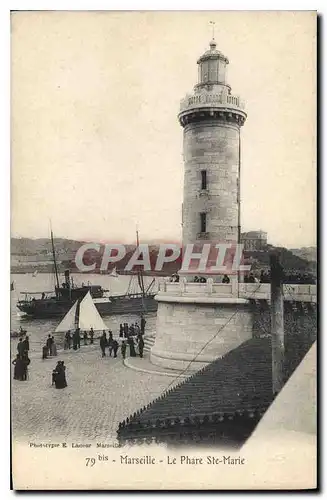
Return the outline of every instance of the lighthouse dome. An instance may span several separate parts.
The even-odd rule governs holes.
[[[228,58],[221,52],[216,49],[217,45],[214,39],[212,39],[209,45],[210,48],[206,51],[202,55],[197,62],[199,71],[198,76],[198,82],[197,87],[205,86],[209,84],[211,85],[215,84],[228,86],[226,83],[226,67],[229,62]]]

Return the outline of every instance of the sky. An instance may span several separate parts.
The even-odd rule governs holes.
[[[133,242],[137,226],[142,240],[174,242],[181,239],[181,211],[183,192],[183,131],[177,120],[180,100],[197,84],[197,59],[208,47],[211,37],[210,20],[214,21],[217,48],[229,58],[228,79],[233,95],[240,95],[245,102],[248,117],[242,130],[241,203],[242,231],[261,229],[267,231],[269,243],[291,247],[316,245],[316,20],[314,12],[121,12],[117,11],[79,12],[19,12],[12,13],[11,34],[11,169],[12,191],[11,230],[15,237],[49,237],[49,218],[56,237],[85,240]]]

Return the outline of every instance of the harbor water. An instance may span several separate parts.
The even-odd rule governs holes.
[[[35,276],[32,274],[15,274],[11,275],[11,282],[14,282],[14,290],[10,292],[11,296],[11,331],[16,331],[21,327],[26,330],[30,341],[30,348],[32,352],[41,352],[43,346],[48,335],[53,333],[62,318],[40,319],[33,319],[18,310],[17,305],[17,301],[25,297],[24,292],[49,292],[54,291],[55,283],[53,274],[40,273]],[[75,286],[80,286],[85,284],[101,285],[105,290],[109,290],[106,295],[126,294],[130,281],[130,276],[120,275],[117,277],[112,277],[108,275],[90,274],[71,274]],[[114,334],[119,332],[119,324],[126,322],[130,324],[137,322],[140,324],[140,316],[135,314],[104,316],[103,318],[106,325]],[[156,313],[150,313],[145,316],[146,322],[146,332],[151,333],[155,333],[155,327]],[[11,339],[11,345],[12,353],[16,353],[16,345],[19,339]],[[145,288],[150,284],[153,278],[145,276],[144,279]],[[152,289],[154,292],[158,290],[158,280],[157,277]],[[133,280],[130,292],[136,291],[136,280]]]

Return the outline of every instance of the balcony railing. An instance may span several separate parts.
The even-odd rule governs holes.
[[[222,297],[229,297],[234,296],[245,299],[270,300],[270,284],[246,283],[239,283],[232,279],[230,284],[216,283],[211,279],[208,279],[206,283],[198,283],[188,282],[182,277],[179,283],[173,282],[169,282],[165,279],[159,282],[159,295],[162,293],[169,295],[197,297],[201,296]],[[284,300],[289,301],[295,301],[317,303],[317,298],[316,285],[289,285],[285,284],[283,287],[284,295]]]
[[[228,95],[220,93],[214,93],[202,92],[189,95],[182,99],[180,105],[180,111],[182,112],[189,109],[207,107],[226,107],[226,106],[242,110],[244,110],[245,106],[243,101],[241,100],[239,96]]]

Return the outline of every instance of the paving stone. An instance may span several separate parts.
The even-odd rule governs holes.
[[[57,358],[42,360],[38,353],[30,353],[29,379],[25,382],[12,379],[12,416],[13,438],[28,441],[61,440],[83,442],[97,439],[102,441],[115,439],[119,422],[150,402],[161,394],[172,381],[171,377],[132,370],[124,365],[121,356],[116,358],[102,358],[99,346],[82,346],[79,351],[60,351]],[[51,373],[60,358],[65,361],[68,387],[60,390],[51,386]]]

